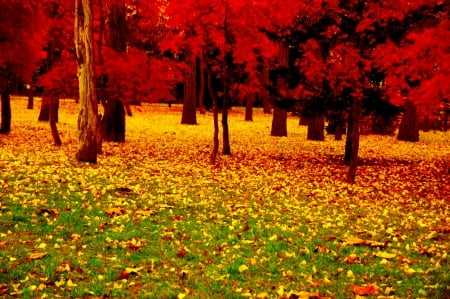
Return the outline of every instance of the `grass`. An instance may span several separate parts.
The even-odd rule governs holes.
[[[13,98],[13,131],[7,136],[0,136],[0,294],[7,297],[38,298],[55,297],[220,298],[353,298],[352,286],[376,285],[377,294],[371,297],[402,298],[444,298],[449,292],[448,260],[449,232],[449,134],[440,132],[421,133],[421,142],[414,144],[400,142],[389,136],[363,136],[361,142],[361,159],[356,186],[345,183],[346,168],[340,163],[345,141],[334,141],[329,136],[325,142],[307,142],[305,128],[299,126],[295,118],[289,118],[289,138],[270,138],[270,117],[256,110],[253,122],[244,122],[242,109],[233,109],[230,118],[232,157],[220,157],[217,166],[207,165],[212,142],[212,119],[210,115],[198,115],[199,126],[180,126],[180,107],[167,108],[161,105],[146,105],[135,107],[134,116],[127,119],[127,142],[123,144],[105,144],[97,166],[76,162],[73,157],[76,150],[76,105],[70,101],[61,102],[59,127],[64,145],[59,148],[53,147],[48,124],[36,122],[38,110],[26,110],[26,99]],[[46,253],[35,259],[35,253]]]

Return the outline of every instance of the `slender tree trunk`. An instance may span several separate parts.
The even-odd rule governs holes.
[[[266,114],[271,114],[272,112],[270,100],[269,95],[267,88],[269,84],[269,68],[265,59],[263,60],[262,79],[261,96],[263,100],[262,99],[263,105],[263,113]]]
[[[131,116],[129,117],[133,116],[130,104],[125,104],[125,108],[127,116]]]
[[[205,114],[206,112],[205,106],[204,103],[205,83],[205,71],[204,54],[204,50],[202,49],[201,53],[200,53],[198,61],[199,67],[199,80],[198,97],[197,95],[200,113],[201,114]]]
[[[250,93],[247,97],[246,102],[245,119],[245,121],[253,121],[253,105],[255,98],[255,93]]]
[[[273,110],[272,127],[271,132],[271,136],[282,137],[287,136],[287,110],[279,107],[275,106]]]
[[[100,103],[105,107],[106,103],[105,94],[105,90],[107,82],[107,79],[104,68],[103,45],[103,41],[105,29],[105,18],[103,6],[103,0],[98,0],[98,4],[99,12],[98,11],[99,19],[99,23],[97,49],[97,58],[101,71],[99,78],[99,82],[100,82],[97,86],[97,103],[100,104]],[[97,154],[103,154],[102,146],[103,142],[104,128],[102,122],[102,115],[97,113],[97,130],[96,134],[97,142]]]
[[[419,119],[416,108],[411,100],[406,99],[404,105],[404,111],[397,138],[399,140],[405,141],[416,142],[419,140]]]
[[[55,122],[59,121],[58,115],[59,105],[59,99],[53,100],[47,94],[42,97],[40,113],[39,114],[38,121],[49,121],[50,119],[50,111],[51,109],[55,109],[56,113],[55,114]],[[53,106],[55,107],[50,107]]]
[[[231,150],[229,136],[228,116],[229,102],[229,69],[231,65],[232,61],[232,53],[230,49],[232,48],[231,33],[228,28],[228,17],[229,9],[228,0],[227,0],[225,4],[224,29],[225,48],[224,51],[224,72],[223,76],[224,86],[224,92],[222,110],[222,124],[223,144],[222,155],[231,155]]]
[[[210,163],[211,165],[215,165],[219,147],[219,126],[218,115],[219,111],[217,98],[212,88],[211,79],[211,74],[212,73],[208,72],[207,77],[207,82],[209,93],[213,103],[213,114],[214,128],[213,143],[213,147],[210,156]]]
[[[320,141],[324,141],[324,117],[321,115],[315,115],[309,119],[307,133],[307,139],[310,140]]]
[[[55,146],[61,146],[62,144],[57,127],[56,123],[58,111],[57,107],[57,103],[59,99],[52,97],[50,98],[49,109],[49,122],[54,143]]]
[[[34,106],[34,85],[33,83],[29,85],[28,94],[28,98],[27,109],[32,110]]]
[[[10,95],[8,89],[9,88],[4,88],[1,93],[1,121],[0,134],[6,134],[10,132],[11,128],[11,121],[12,115],[11,110]]]
[[[49,121],[50,103],[50,102],[46,100],[45,101],[43,97],[41,103],[40,112],[38,117],[38,121]]]
[[[347,123],[347,130],[345,146],[344,161],[344,165],[350,166],[353,145],[352,147],[352,137],[354,129],[354,113],[352,108],[349,112]]]
[[[340,123],[338,123],[335,130],[334,135],[336,141],[338,141],[342,140],[343,131],[342,128],[342,124]]]
[[[102,119],[102,124],[104,131],[103,137],[105,141],[110,142],[125,142],[126,123],[125,106],[120,100],[116,99],[108,99],[104,108],[105,108],[104,115]]]
[[[196,113],[196,71],[195,56],[190,46],[188,46],[185,55],[186,55],[185,60],[187,67],[185,71],[184,96],[181,124],[193,125],[197,124]]]
[[[287,136],[287,109],[275,105],[273,112],[273,118],[272,123],[271,136],[277,136],[281,137],[283,136]],[[279,45],[279,65],[282,67],[289,67],[289,50],[288,46],[280,42]],[[277,87],[279,90],[288,89],[288,84],[287,84],[286,80],[282,78],[278,78],[277,83]],[[289,92],[288,90],[284,92]]]
[[[77,160],[84,162],[97,163],[97,123],[98,111],[95,80],[94,67],[93,34],[93,25],[92,4],[91,0],[75,0],[75,45],[78,68],[79,94],[80,110],[79,109],[78,123],[79,143],[76,155]]]
[[[352,106],[353,114],[353,129],[351,135],[351,148],[350,163],[347,176],[347,181],[353,184],[355,183],[356,171],[358,163],[359,142],[360,138],[360,125],[362,105],[362,99],[354,98]]]

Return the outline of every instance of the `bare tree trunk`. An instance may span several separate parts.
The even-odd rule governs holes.
[[[271,132],[271,136],[279,136],[277,137],[287,136],[287,109],[275,105],[273,113],[272,127]],[[289,50],[288,46],[280,42],[279,45],[279,65],[282,67],[288,67],[289,63]],[[285,79],[281,78],[277,78],[277,87],[279,90],[286,89],[288,89],[288,85]],[[289,92],[288,90],[285,92]]]
[[[347,130],[345,146],[344,161],[344,165],[345,165],[349,166],[350,164],[352,152],[352,137],[354,129],[354,122],[353,117],[354,119],[354,112],[352,108],[349,112],[347,123]]]
[[[55,146],[61,146],[62,144],[57,127],[56,123],[58,111],[57,107],[57,103],[59,99],[52,97],[50,97],[49,110],[49,122],[54,143]]]
[[[415,142],[419,141],[419,119],[416,108],[411,100],[406,99],[404,105],[404,111],[397,138],[399,140],[406,141]]]
[[[78,68],[79,94],[80,110],[79,109],[78,123],[79,143],[76,155],[77,160],[84,162],[97,163],[97,123],[98,111],[95,80],[94,67],[93,34],[93,25],[92,4],[91,0],[75,0],[75,45]]]
[[[184,124],[193,125],[197,124],[196,113],[196,71],[195,56],[190,46],[186,47],[185,60],[187,67],[185,71],[184,90],[184,97],[181,123]]]
[[[310,140],[320,141],[324,141],[324,117],[321,115],[314,115],[309,119],[307,133],[307,139]]]
[[[360,138],[360,124],[362,105],[362,99],[358,98],[354,98],[352,106],[353,114],[353,129],[351,135],[351,148],[350,163],[347,176],[347,181],[353,184],[355,183],[356,171],[358,163],[359,142]]]
[[[228,116],[229,102],[229,68],[232,62],[232,53],[230,49],[232,48],[231,43],[231,33],[228,28],[228,14],[229,10],[228,1],[226,1],[224,21],[224,37],[225,41],[224,70],[224,92],[222,110],[222,124],[223,144],[222,155],[231,155],[231,152],[229,136]]]
[[[208,88],[211,98],[213,102],[213,112],[214,128],[213,143],[213,147],[210,156],[210,163],[211,165],[215,165],[219,147],[219,136],[218,109],[218,103],[217,98],[212,88],[211,79],[211,74],[212,73],[208,72],[207,77]]]
[[[32,82],[29,86],[28,92],[28,96],[27,109],[32,110],[34,106],[34,85]]]
[[[270,100],[269,95],[267,88],[269,84],[269,68],[265,59],[263,61],[262,79],[261,96],[263,100],[263,113],[266,114],[271,114],[272,112]]]
[[[129,117],[133,116],[130,104],[126,103],[128,104],[125,104],[125,108],[127,116],[131,116]]]
[[[11,112],[10,95],[8,89],[9,88],[4,88],[1,93],[1,121],[0,134],[6,134],[10,132],[11,128],[11,120],[12,116]]]
[[[199,84],[198,97],[197,95],[199,106],[200,114],[205,114],[206,112],[205,106],[204,103],[205,83],[205,71],[204,54],[204,50],[202,49],[201,53],[200,53],[198,61],[199,67]]]
[[[248,94],[247,98],[246,99],[246,104],[245,117],[245,121],[253,121],[253,105],[255,98],[255,93],[251,92],[253,93]]]
[[[287,135],[287,110],[279,107],[275,106],[273,110],[272,127],[271,132],[271,136],[282,137],[288,136]]]
[[[126,117],[125,106],[120,100],[116,99],[108,99],[104,107],[105,111],[102,120],[102,126],[104,130],[104,134],[103,137],[105,141],[110,142],[125,142],[126,124]]]

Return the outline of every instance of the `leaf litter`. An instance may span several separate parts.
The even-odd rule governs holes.
[[[284,298],[337,298],[353,296],[424,297],[442,294],[448,291],[448,237],[450,191],[447,183],[449,162],[448,135],[441,132],[423,133],[418,144],[400,142],[388,136],[363,136],[361,142],[361,162],[356,185],[345,184],[346,168],[340,164],[344,143],[327,138],[323,143],[307,141],[305,128],[294,118],[289,119],[289,138],[269,137],[270,117],[256,112],[255,122],[243,122],[240,113],[231,114],[230,123],[233,155],[219,158],[217,166],[207,165],[212,135],[212,117],[199,115],[199,127],[179,126],[179,110],[159,105],[143,105],[140,113],[127,119],[127,144],[104,144],[104,155],[99,157],[98,166],[76,163],[73,158],[76,148],[76,105],[68,101],[61,102],[60,123],[64,146],[53,148],[46,124],[36,122],[38,110],[23,110],[24,100],[14,99],[13,103],[14,127],[10,135],[1,138],[0,247],[0,293],[15,296],[51,297],[55,295],[87,297],[111,296],[190,297],[196,298],[221,297]]]

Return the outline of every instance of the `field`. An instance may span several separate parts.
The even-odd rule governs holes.
[[[230,114],[231,156],[220,156],[215,167],[208,164],[213,135],[211,115],[198,115],[199,126],[180,126],[181,107],[151,104],[132,108],[135,116],[127,118],[127,141],[123,144],[105,144],[97,165],[75,162],[77,105],[71,101],[61,101],[58,127],[63,143],[61,147],[53,147],[49,124],[36,122],[40,109],[26,110],[26,99],[12,98],[13,117],[11,134],[0,136],[0,296],[30,298],[72,297],[77,298],[342,298],[450,298],[449,256],[450,222],[450,133],[436,132],[422,133],[418,143],[399,142],[393,136],[362,136],[360,154],[361,160],[355,185],[345,184],[346,168],[341,163],[345,141],[336,141],[330,136],[323,142],[306,141],[306,127],[298,126],[298,118],[288,118],[288,138],[270,137],[271,117],[256,109],[253,122],[244,122],[243,110],[234,107]]]

